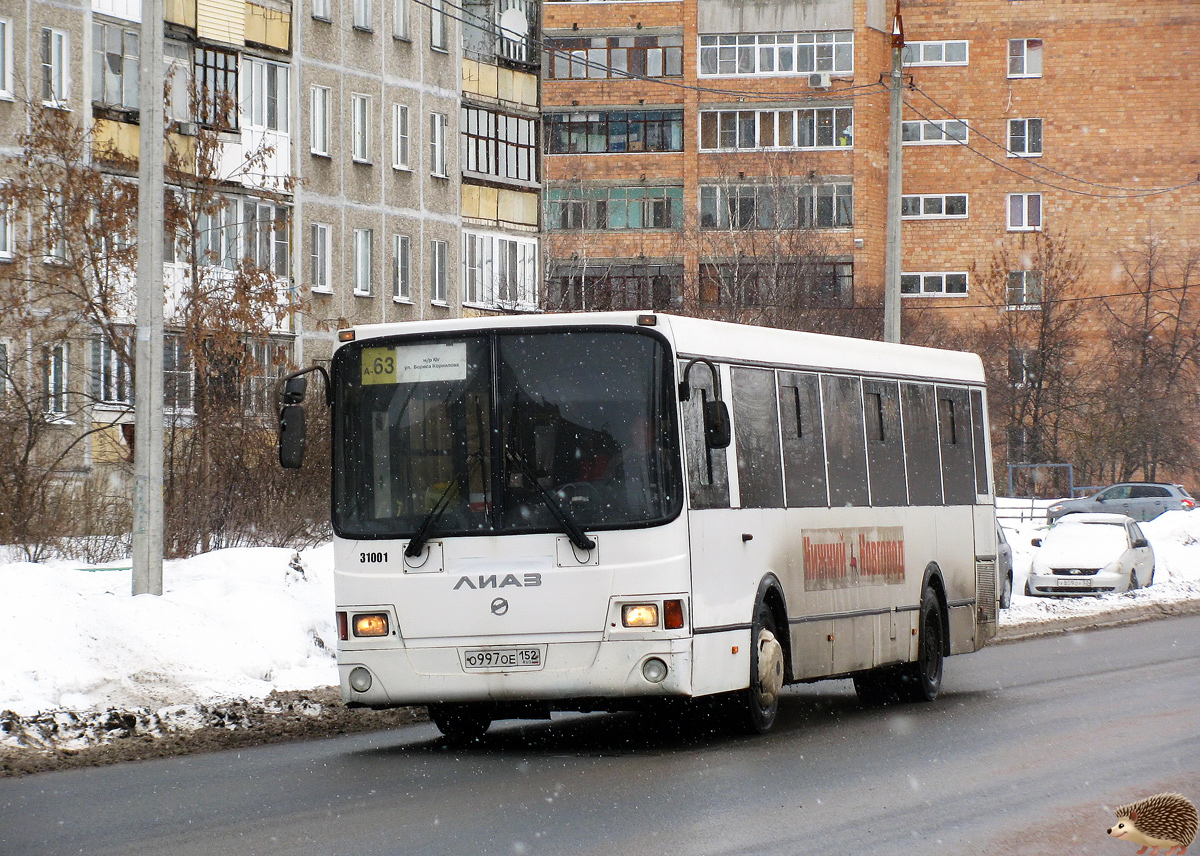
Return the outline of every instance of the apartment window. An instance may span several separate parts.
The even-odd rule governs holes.
[[[444,8],[444,0],[430,0],[429,4],[430,14],[430,25],[431,29],[430,44],[433,49],[443,51],[447,50],[446,18]]]
[[[823,72],[853,72],[853,31],[848,31],[769,34],[711,35],[700,36],[700,76],[784,75]]]
[[[63,106],[67,102],[69,85],[69,51],[68,34],[64,31],[44,27],[41,31],[41,57],[42,99],[44,103],[55,106]]]
[[[431,254],[430,277],[430,286],[431,302],[440,303],[447,303],[448,283],[448,242],[439,240],[431,240],[430,245]]]
[[[393,299],[398,301],[407,302],[411,300],[411,236],[396,234],[393,239],[392,289]]]
[[[850,148],[853,144],[853,107],[817,109],[745,110],[706,111],[700,114],[700,146],[702,150],[717,151],[731,151],[741,149],[769,149]]]
[[[699,274],[699,293],[701,306],[775,306],[792,301],[799,295],[807,297],[810,304],[848,306],[853,300],[853,265],[849,262],[808,263],[783,260],[771,263],[738,260],[701,263]]]
[[[410,170],[410,154],[409,111],[407,105],[393,104],[393,137],[392,164],[394,169]]]
[[[200,264],[218,266],[234,270],[242,257],[240,243],[242,228],[238,201],[226,198],[215,210],[202,210],[198,216],[198,233],[197,248]]]
[[[237,129],[238,53],[206,47],[197,47],[195,54],[195,73],[199,96],[197,120],[216,129],[232,131]]]
[[[782,186],[778,185],[732,184],[700,185],[700,213],[702,230],[738,230],[816,228],[847,228],[853,225],[853,200],[852,185],[848,183],[824,183],[816,185]]]
[[[0,18],[0,99],[7,100],[13,98],[13,65],[12,40],[12,23],[10,18]]]
[[[290,347],[286,342],[267,339],[250,341],[247,346],[247,365],[243,396],[243,404],[247,412],[261,414],[275,414],[275,390],[279,380],[290,361]]]
[[[287,66],[248,58],[245,72],[249,79],[249,91],[245,108],[249,127],[286,134],[289,130],[289,94]]]
[[[1009,119],[1008,150],[1009,156],[1020,157],[1034,157],[1042,155],[1042,128],[1043,120],[1039,118]]]
[[[64,343],[58,345],[43,347],[42,391],[44,412],[53,415],[65,415],[67,408],[67,397],[68,345]]]
[[[353,27],[360,30],[369,31],[373,31],[372,20],[372,0],[353,0]]]
[[[1039,231],[1042,226],[1042,194],[1037,193],[1008,194],[1008,218],[1007,227],[1009,231]]]
[[[1009,350],[1008,377],[1010,385],[1016,388],[1025,388],[1036,383],[1040,372],[1040,362],[1038,354],[1035,350],[1029,350],[1014,348]]]
[[[353,250],[354,256],[353,279],[353,294],[360,296],[370,296],[372,292],[372,253],[373,231],[369,229],[355,229],[353,233]]]
[[[193,50],[190,46],[177,41],[165,40],[163,46],[166,99],[165,108],[166,117],[174,122],[195,122],[191,97],[194,64]]]
[[[92,395],[95,402],[107,404],[132,405],[133,401],[132,376],[131,367],[128,361],[133,355],[128,338],[122,343],[123,353],[116,348],[105,336],[97,335],[92,341]]]
[[[964,66],[968,64],[968,42],[964,40],[954,40],[950,41],[932,41],[906,42],[903,49],[902,59],[905,66]]]
[[[957,120],[927,120],[925,121],[903,121],[902,126],[902,140],[905,145],[959,144],[967,142],[968,137],[968,126],[965,121]]]
[[[1036,270],[1009,271],[1007,282],[1007,305],[1011,307],[1032,306],[1037,306],[1041,304],[1044,295],[1043,272]]]
[[[547,150],[550,154],[660,152],[683,151],[683,111],[622,111],[617,112],[567,113],[551,113],[544,116]]]
[[[654,187],[634,186],[630,187],[588,187],[552,188],[546,191],[547,205],[546,227],[553,230],[583,229],[588,230],[613,230],[636,229],[663,230],[680,229],[683,225],[683,187]]]
[[[370,123],[370,95],[352,94],[352,158],[354,162],[370,163],[369,131]]]
[[[968,272],[930,272],[928,273],[901,273],[901,296],[960,296],[968,294]]]
[[[649,265],[632,265],[625,262],[591,261],[555,267],[547,281],[546,308],[556,311],[579,311],[653,309],[667,309],[680,303],[682,299],[683,267],[677,264]]]
[[[507,238],[495,235],[466,232],[463,241],[463,302],[491,307],[510,308],[536,308],[537,263],[538,247],[536,240]]]
[[[332,289],[331,273],[330,238],[331,229],[328,224],[312,223],[310,231],[310,283],[313,291],[329,293]]]
[[[682,77],[683,39],[682,35],[641,36],[643,35],[584,38],[563,38],[546,40],[547,53],[544,66],[551,79],[592,79],[642,77]]]
[[[448,163],[446,145],[446,136],[448,121],[448,115],[434,112],[430,114],[430,140],[431,172],[434,176],[444,178],[448,177]]]
[[[927,194],[923,195],[902,195],[901,216],[908,219],[959,219],[968,217],[968,198],[966,194]]]
[[[164,340],[163,386],[164,390],[164,406],[168,411],[181,412],[192,410],[195,376],[192,355],[183,336],[176,334],[165,334]]]
[[[98,104],[134,110],[138,108],[139,33],[115,24],[93,21],[93,61],[92,101]]]
[[[330,23],[332,19],[330,0],[312,0],[311,5],[311,16],[315,19]]]
[[[394,0],[393,7],[393,35],[395,39],[410,40],[410,0]]]
[[[498,111],[472,107],[462,107],[461,115],[462,169],[497,177],[532,182],[537,180],[537,132],[535,120]]]
[[[0,202],[0,260],[12,260],[14,253],[14,238],[11,212],[7,204]]]
[[[1008,78],[1037,78],[1042,76],[1042,62],[1043,40],[1036,38],[1028,39],[1009,39],[1008,44]]]
[[[286,207],[267,202],[246,199],[242,204],[243,211],[242,222],[243,243],[242,256],[260,269],[281,277],[287,276],[289,272],[289,211]]]
[[[44,232],[43,236],[45,251],[43,261],[47,264],[58,264],[65,263],[67,256],[67,243],[64,222],[64,211],[65,201],[62,193],[52,192],[47,197],[42,225]]]
[[[314,85],[311,89],[310,131],[310,150],[312,154],[323,156],[329,156],[330,128],[330,88]]]
[[[0,340],[0,396],[7,394],[11,383],[10,373],[9,344],[8,340]]]

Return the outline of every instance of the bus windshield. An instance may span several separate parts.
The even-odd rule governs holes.
[[[680,512],[682,501],[678,431],[675,418],[671,359],[661,339],[637,331],[576,329],[368,340],[341,348],[334,358],[334,529],[346,538],[411,538],[424,528],[428,537],[563,531],[560,515],[587,529],[621,528],[666,522]]]

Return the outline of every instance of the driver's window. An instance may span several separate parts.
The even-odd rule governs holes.
[[[1097,499],[1104,501],[1108,501],[1128,498],[1129,486],[1115,486],[1105,491],[1098,495]]]

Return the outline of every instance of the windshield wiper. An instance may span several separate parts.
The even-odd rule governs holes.
[[[590,551],[595,549],[596,543],[587,536],[574,520],[570,517],[560,504],[546,488],[542,486],[535,473],[525,459],[509,448],[507,454],[508,459],[517,465],[526,479],[537,488],[543,500],[557,521],[567,534],[573,544],[581,550]]]
[[[440,518],[449,505],[452,492],[459,487],[460,480],[469,476],[473,465],[482,460],[482,452],[470,453],[468,464],[464,471],[454,474],[451,478],[433,506],[423,519],[416,533],[405,548],[404,555],[411,558],[420,555],[432,532],[433,526]]]

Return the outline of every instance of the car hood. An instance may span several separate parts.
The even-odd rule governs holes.
[[[1035,558],[1038,563],[1051,568],[1102,568],[1118,559],[1122,551],[1113,549],[1111,545],[1091,543],[1080,541],[1074,541],[1070,543],[1057,545],[1049,544],[1043,547]]]

